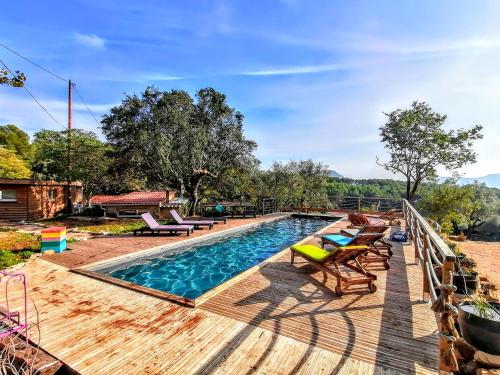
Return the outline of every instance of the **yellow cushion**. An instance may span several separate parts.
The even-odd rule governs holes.
[[[304,245],[294,245],[290,248],[300,253],[313,260],[320,262],[324,260],[333,254],[338,251],[338,249],[328,250],[323,249],[315,245],[308,244]]]
[[[343,246],[338,248],[341,249],[343,250],[346,249],[366,249],[369,247],[366,245],[354,245],[350,246]]]

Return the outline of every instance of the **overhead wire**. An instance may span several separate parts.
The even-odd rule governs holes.
[[[69,82],[69,80],[64,78],[61,76],[44,67],[28,58],[13,50],[7,46],[1,43],[0,42],[0,46],[14,54],[19,57],[27,61],[55,77],[65,82]]]
[[[47,73],[67,83],[71,81],[67,79],[37,63],[23,55],[13,50],[4,44],[0,43],[0,47],[2,47],[7,50],[19,57],[27,61],[33,65],[41,69]],[[84,105],[89,114],[90,114],[99,127],[100,123],[97,119],[95,115],[91,110],[76,87],[75,83],[71,83],[73,88],[77,94],[80,100]],[[55,121],[60,125],[64,126],[51,115],[48,111],[34,96],[24,85],[25,89],[30,95],[45,112]],[[12,74],[13,74],[8,68],[6,69]],[[5,64],[1,63],[5,66]]]
[[[67,128],[53,116],[40,102],[34,95],[26,86],[24,83],[22,87],[24,88],[24,89],[37,104],[53,121],[64,128]],[[0,62],[9,73],[14,77],[16,77],[15,76],[8,66],[4,63],[4,61],[0,59]]]
[[[84,105],[89,113],[97,124],[99,127],[100,125],[100,124],[93,112],[92,112],[87,104],[78,90],[75,84],[73,87],[73,88],[76,93],[81,101]]]

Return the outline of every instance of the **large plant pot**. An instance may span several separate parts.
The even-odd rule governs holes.
[[[492,313],[492,318],[481,317],[473,304],[467,302],[459,305],[459,315],[458,319],[461,333],[465,340],[477,349],[484,352],[495,355],[500,355],[500,314],[498,313],[500,310],[500,303],[490,302],[490,303],[497,311]]]
[[[455,254],[455,264],[458,265],[459,265],[461,260],[463,260],[466,256],[466,254],[462,253],[458,253],[460,254]]]
[[[477,289],[479,285],[479,281],[477,272],[473,272],[469,273],[460,274],[456,272],[453,276],[453,283],[457,288],[456,293],[463,294],[474,294]]]

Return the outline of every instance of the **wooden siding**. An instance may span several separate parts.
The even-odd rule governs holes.
[[[24,185],[6,184],[0,186],[0,190],[15,190],[17,193],[16,202],[0,202],[0,219],[9,220],[33,220],[52,217],[57,213],[66,207],[66,193],[64,185],[48,184],[50,185]],[[82,201],[82,188],[72,188],[72,192],[73,202],[78,203]],[[50,201],[48,195],[50,190],[55,190],[55,199]]]
[[[11,220],[29,220],[28,211],[28,194],[27,196],[28,187],[20,185],[19,186],[13,185],[0,185],[0,190],[16,190],[16,202],[4,202],[0,201],[0,219]]]

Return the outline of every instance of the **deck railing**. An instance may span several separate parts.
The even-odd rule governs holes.
[[[402,199],[396,198],[374,197],[337,196],[329,196],[321,199],[310,199],[305,202],[306,209],[310,211],[334,211],[336,210],[351,211],[383,212],[392,209],[402,210]],[[301,204],[299,199],[295,199],[290,202],[289,203],[279,207],[282,210],[292,210],[301,208]]]
[[[444,305],[451,302],[453,292],[439,287],[453,284],[452,276],[455,266],[455,255],[442,239],[412,205],[407,200],[403,200],[403,211],[407,229],[414,246],[415,252],[415,261],[421,265],[423,274],[423,299],[428,302],[430,300],[433,304],[438,298],[442,299]],[[445,358],[452,349],[449,349],[449,334],[443,324],[447,320],[445,315],[450,312],[434,310],[440,334],[439,366],[442,373],[450,373],[450,368],[449,361]]]
[[[423,288],[423,300],[434,302],[438,296],[436,291],[441,284],[451,284],[450,273],[454,271],[455,261],[455,255],[452,251],[430,225],[407,200],[403,200],[403,211],[406,224],[415,249],[415,259],[422,267],[424,277]],[[439,270],[436,274],[436,268]]]

